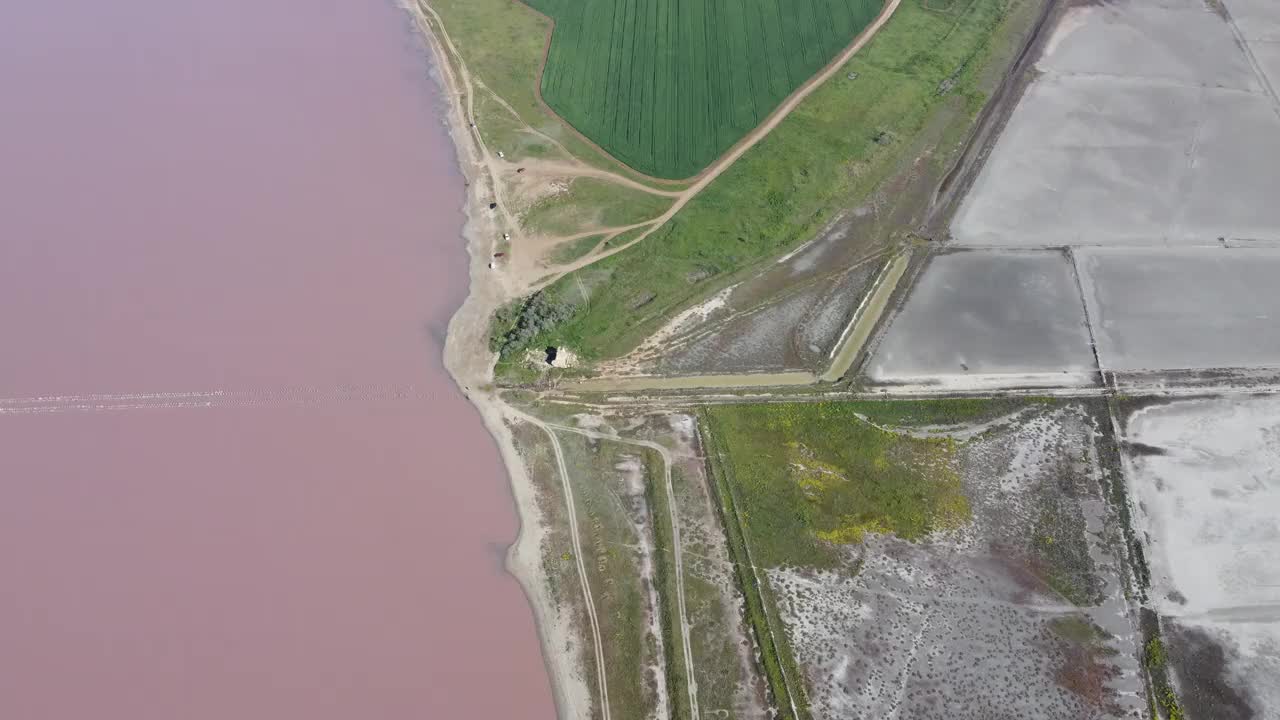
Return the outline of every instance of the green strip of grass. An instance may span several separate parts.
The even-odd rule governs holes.
[[[675,313],[732,282],[741,271],[804,242],[831,219],[834,211],[864,203],[915,154],[933,118],[948,114],[946,137],[959,138],[973,123],[986,100],[980,82],[990,82],[989,62],[1007,62],[1007,48],[1021,37],[1007,27],[1026,28],[1033,0],[975,0],[967,10],[954,16],[927,11],[911,0],[903,3],[874,39],[830,80],[808,97],[768,136],[750,150],[663,227],[636,246],[580,270],[581,278],[565,277],[548,289],[552,297],[573,307],[571,316],[538,340],[546,344],[570,346],[587,360],[624,355]],[[589,287],[606,288],[587,303],[572,303],[578,278]],[[954,156],[959,142],[935,149],[934,161]],[[1015,7],[1017,22],[1005,22]],[[652,298],[641,305],[636,298]]]
[[[681,625],[678,615],[677,587],[674,575],[673,532],[670,520],[669,500],[661,467],[664,460],[655,452],[646,449],[646,493],[652,515],[656,550],[655,567],[655,582],[659,595],[659,609],[665,654],[667,689],[672,714],[674,718],[692,717],[688,696],[688,674],[682,649]]]
[[[1184,720],[1185,714],[1170,683],[1167,652],[1162,639],[1159,621],[1155,613],[1145,608],[1140,615],[1144,639],[1143,664],[1147,672],[1153,719]]]
[[[1018,411],[1032,404],[1050,404],[1056,402],[1053,398],[956,398],[950,399],[895,400],[853,402],[849,404],[873,422],[884,425],[911,427],[939,425],[945,426],[989,421]]]

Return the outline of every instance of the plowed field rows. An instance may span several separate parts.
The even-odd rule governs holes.
[[[760,122],[796,88],[822,68],[874,18],[881,6],[880,0],[526,0],[531,5],[556,21],[542,82],[542,94],[548,104],[578,130],[632,168],[661,178],[683,178],[696,174]]]

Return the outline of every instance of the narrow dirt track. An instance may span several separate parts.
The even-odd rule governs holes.
[[[668,511],[672,532],[672,549],[676,582],[677,606],[681,627],[682,652],[686,671],[686,683],[692,720],[699,720],[700,714],[698,704],[693,655],[689,638],[690,627],[686,607],[682,551],[676,501],[671,472],[673,461],[669,451],[659,443],[649,441],[626,439],[617,436],[566,426],[547,423],[546,427],[595,439],[611,441],[647,448],[656,451],[663,461],[665,486],[668,499]]]
[[[562,448],[555,432],[555,426],[545,423],[537,418],[507,406],[510,412],[519,419],[540,428],[550,439],[560,475],[568,513],[573,552],[590,625],[596,661],[600,706],[603,720],[610,720],[610,711],[603,649],[597,614],[583,559],[584,555],[581,544],[572,490]]]
[[[526,175],[533,175],[551,177],[562,177],[566,176],[594,178],[598,179],[656,196],[677,198],[685,194],[684,190],[664,190],[653,188],[631,179],[597,168],[579,163],[554,160],[531,159],[522,162]]]

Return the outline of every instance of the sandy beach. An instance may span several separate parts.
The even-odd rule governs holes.
[[[404,6],[425,38],[432,54],[432,77],[439,83],[447,105],[446,121],[456,149],[459,169],[468,183],[464,211],[467,219],[462,233],[470,258],[469,294],[449,324],[444,354],[446,368],[481,415],[499,448],[508,473],[520,521],[519,537],[507,552],[506,568],[520,582],[534,612],[559,716],[563,718],[583,717],[590,713],[591,698],[581,667],[562,649],[571,642],[572,626],[550,599],[545,578],[540,569],[544,531],[532,484],[507,426],[508,408],[492,388],[494,357],[488,346],[489,318],[496,309],[520,293],[518,282],[488,268],[495,241],[505,231],[499,214],[487,208],[495,181],[485,157],[487,152],[470,129],[460,85],[445,55],[446,51],[418,4],[411,1]]]

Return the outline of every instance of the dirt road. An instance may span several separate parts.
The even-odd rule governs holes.
[[[566,504],[574,556],[591,630],[597,669],[597,675],[600,692],[599,699],[603,720],[609,720],[610,714],[604,656],[596,610],[583,559],[585,555],[581,545],[575,505],[567,467],[560,443],[555,433],[555,429],[564,429],[543,422],[537,418],[509,407],[509,412],[520,420],[538,427],[545,432],[551,443],[559,472]]]
[[[651,449],[658,453],[663,462],[664,480],[668,501],[669,520],[672,531],[672,547],[678,611],[681,628],[682,651],[686,673],[686,685],[689,697],[690,717],[694,720],[699,720],[700,714],[698,706],[694,662],[689,635],[690,628],[686,606],[682,549],[676,499],[673,486],[671,469],[674,461],[667,448],[656,442],[628,439],[616,436],[563,425],[547,424],[546,427],[595,439],[611,441]]]

